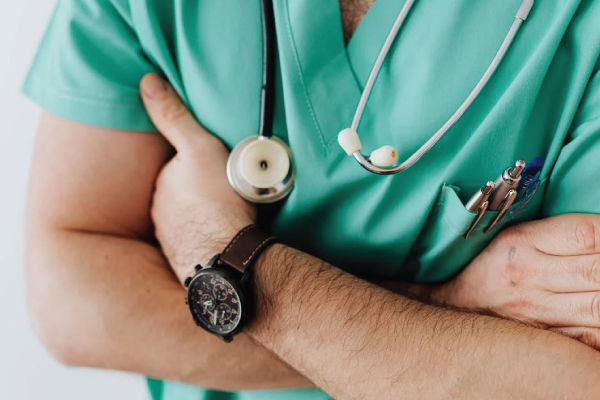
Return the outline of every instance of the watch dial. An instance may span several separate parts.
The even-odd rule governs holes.
[[[239,295],[232,285],[225,278],[218,274],[207,271],[198,276],[193,282],[189,289],[189,300],[196,318],[207,328],[211,331],[224,335],[230,333],[236,329],[240,323],[242,314],[241,301]]]
[[[228,295],[228,289],[224,284],[218,283],[213,286],[213,294],[215,298],[219,301],[224,301],[227,299]]]

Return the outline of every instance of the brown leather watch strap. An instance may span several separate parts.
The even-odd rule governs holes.
[[[219,257],[220,261],[234,268],[243,274],[246,270],[256,259],[266,247],[278,240],[268,235],[262,231],[258,225],[250,225],[239,232],[233,239]]]

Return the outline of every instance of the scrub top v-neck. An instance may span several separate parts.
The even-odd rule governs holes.
[[[600,2],[592,0],[538,0],[529,18],[494,77],[459,123],[414,167],[398,175],[384,178],[364,171],[337,146],[336,134],[349,126],[365,82],[383,42],[404,2],[400,0],[377,0],[345,47],[338,0],[274,0],[278,50],[274,134],[289,144],[294,156],[296,187],[284,203],[261,208],[262,219],[282,241],[366,279],[438,282],[451,278],[493,240],[494,235],[510,224],[569,212],[600,213],[600,193],[597,182],[600,165]],[[262,42],[259,1],[219,0],[146,1],[120,0],[60,0],[23,89],[26,94],[55,115],[85,124],[124,130],[154,131],[137,92],[139,81],[148,72],[160,72],[169,80],[203,125],[231,148],[249,135],[257,134],[260,105]],[[358,131],[366,150],[389,144],[399,150],[401,159],[415,151],[448,119],[476,84],[504,38],[521,0],[418,0],[382,68]],[[465,210],[464,203],[479,188],[519,159],[530,161],[534,156],[546,159],[541,184],[534,197],[513,220],[506,219],[489,235],[482,231],[495,215],[490,212],[467,241],[462,236],[476,216]],[[327,395],[314,389],[228,393],[201,389],[171,382],[149,381],[154,400],[211,400],[328,399]]]

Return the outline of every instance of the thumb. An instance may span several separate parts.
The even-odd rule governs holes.
[[[156,74],[150,73],[143,78],[140,84],[140,88],[141,96],[149,116],[157,128],[178,152],[184,151],[192,146],[199,136],[210,134],[201,127],[177,94],[168,83]]]

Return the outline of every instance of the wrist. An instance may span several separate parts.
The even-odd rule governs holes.
[[[274,244],[276,238],[268,235],[257,224],[249,224],[238,232],[226,245],[219,245],[219,249],[208,263],[197,267],[192,275],[185,279],[184,284],[187,290],[186,302],[195,321],[201,328],[227,342],[232,341],[235,336],[242,332],[252,317],[253,311],[253,278],[252,269],[256,261],[268,247]]]
[[[287,270],[287,264],[285,261],[285,253],[287,250],[286,246],[278,243],[276,243],[264,250],[256,261],[253,270],[254,287],[257,309],[261,309],[260,303],[272,298],[280,291],[285,289],[287,285],[286,281],[291,277]]]
[[[200,260],[203,266],[214,256],[223,252],[235,237],[245,228],[256,223],[250,219],[238,219],[234,220],[224,221],[216,225],[213,233],[206,235],[205,239],[199,247],[198,255],[204,258]]]
[[[179,236],[172,247],[163,249],[166,257],[179,279],[181,283],[194,274],[194,268],[198,265],[206,266],[216,254],[222,253],[234,237],[244,228],[255,223],[249,218],[238,218],[236,219],[222,219],[219,223],[212,219],[209,224],[206,222],[188,223]]]
[[[253,278],[253,292],[255,313],[246,331],[252,336],[256,338],[261,338],[260,342],[264,344],[263,340],[274,336],[267,333],[272,330],[272,320],[278,313],[278,307],[286,306],[281,302],[287,297],[281,293],[290,287],[291,271],[287,261],[290,257],[287,253],[294,250],[287,247],[281,244],[276,243],[265,250],[257,260],[254,266],[252,280]]]

